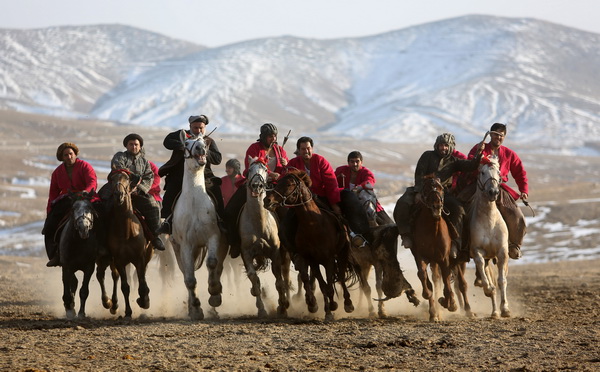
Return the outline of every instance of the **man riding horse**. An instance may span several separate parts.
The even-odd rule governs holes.
[[[376,181],[373,173],[363,165],[363,155],[358,151],[351,151],[347,157],[347,164],[336,168],[335,173],[340,188],[357,192],[363,189],[373,189]],[[393,223],[393,221],[386,212],[384,208],[380,204],[378,200],[376,203],[376,217],[378,225],[383,225]]]
[[[152,235],[150,240],[154,248],[158,250],[165,250],[164,244],[158,236],[157,231],[160,225],[160,208],[158,203],[154,197],[149,193],[154,181],[154,174],[148,160],[144,157],[143,139],[139,134],[131,133],[124,138],[123,143],[127,150],[115,153],[111,161],[111,169],[114,171],[125,170],[131,173],[134,185],[133,190],[131,193],[133,206],[143,215]],[[104,200],[109,199],[111,190],[107,187],[103,187],[100,192],[101,196]]]
[[[47,267],[60,266],[60,261],[58,251],[58,242],[55,241],[55,235],[61,221],[68,211],[71,203],[66,197],[69,192],[76,192],[83,191],[90,192],[97,189],[97,177],[93,168],[88,162],[78,159],[79,149],[74,143],[66,142],[60,145],[57,150],[56,155],[57,160],[63,162],[53,172],[51,178],[47,208],[47,215],[42,232],[49,261]]]
[[[459,172],[469,172],[477,169],[481,158],[481,154],[471,160],[463,160],[454,154],[455,138],[451,133],[443,133],[436,138],[433,151],[427,151],[423,153],[418,161],[415,171],[415,187],[408,187],[403,195],[397,201],[394,211],[394,217],[405,248],[411,248],[413,244],[412,239],[412,218],[414,211],[415,200],[419,197],[422,190],[424,177],[433,173],[439,179],[446,191],[451,187],[454,173]],[[461,236],[465,212],[460,202],[448,192],[446,192],[444,201],[445,219],[453,226],[450,230],[452,239],[451,258],[457,258],[462,246]],[[468,252],[461,252],[461,260],[469,261]],[[478,145],[483,146],[483,142]]]
[[[490,141],[485,146],[483,150],[483,155],[497,157],[500,165],[500,174],[502,182],[500,185],[500,194],[496,202],[498,208],[507,225],[509,232],[509,256],[513,259],[519,259],[522,255],[520,248],[522,244],[526,230],[525,218],[522,212],[515,202],[520,199],[527,201],[529,191],[527,175],[521,160],[517,154],[512,150],[502,145],[507,133],[506,125],[501,123],[494,123],[490,129]],[[475,193],[475,183],[472,179],[470,185],[459,194],[459,200],[466,201]],[[519,192],[515,191],[507,185],[509,172],[512,175],[518,187]],[[474,157],[479,147],[479,144],[473,147],[469,153],[469,157]]]
[[[171,222],[173,210],[182,188],[184,169],[184,147],[180,139],[180,132],[184,129],[168,133],[163,142],[164,147],[172,151],[171,157],[159,170],[159,175],[165,178],[164,194],[161,215],[165,219],[158,232],[160,234],[171,234],[172,230]],[[199,136],[203,136],[207,149],[207,163],[205,167],[204,173],[207,186],[207,191],[215,204],[218,217],[218,225],[222,232],[226,230],[223,220],[225,215],[224,210],[223,198],[221,192],[221,179],[215,176],[210,165],[219,165],[222,160],[222,156],[218,148],[216,143],[212,138],[205,136],[206,128],[209,122],[208,116],[202,115],[198,116],[190,116],[188,120],[189,124],[189,130],[184,130],[186,138],[195,138]]]

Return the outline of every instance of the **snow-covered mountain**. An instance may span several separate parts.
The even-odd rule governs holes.
[[[271,121],[298,134],[316,134],[406,142],[431,142],[436,135],[445,131],[453,132],[461,142],[478,141],[493,122],[508,122],[511,143],[540,141],[543,147],[582,147],[588,139],[596,140],[600,134],[600,51],[600,35],[532,19],[517,19],[486,16],[466,16],[362,38],[322,40],[282,37],[247,41],[218,48],[206,49],[123,26],[72,27],[25,31],[0,31],[0,104],[20,110],[47,108],[79,111],[91,116],[118,122],[179,128],[187,125],[186,117],[203,112],[218,126],[220,133],[256,133],[260,124]]]

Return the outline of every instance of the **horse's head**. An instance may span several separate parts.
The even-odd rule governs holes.
[[[357,192],[357,196],[362,205],[366,212],[370,222],[376,221],[377,214],[376,216],[377,208],[377,199],[373,187],[370,183],[368,183]]]
[[[266,192],[266,181],[268,170],[265,159],[257,157],[253,158],[249,156],[248,159],[249,166],[248,173],[247,177],[248,177],[247,187],[250,189],[252,197],[258,197]]]
[[[491,202],[496,201],[500,192],[500,169],[497,157],[483,157],[479,166],[479,172],[477,182],[477,187],[487,198]]]
[[[196,138],[185,138],[185,132],[181,130],[180,139],[184,147],[184,157],[187,159],[191,159],[195,161],[193,166],[204,167],[207,162],[207,154],[206,143],[202,135]]]
[[[265,208],[273,210],[280,205],[289,207],[302,205],[312,200],[312,194],[309,189],[307,183],[310,184],[310,179],[306,173],[306,172],[295,170],[290,170],[285,176],[278,180],[277,185],[267,195],[265,199]]]
[[[115,169],[111,171],[108,177],[111,187],[113,196],[116,202],[120,205],[126,203],[132,190],[135,185],[133,185],[130,176],[132,175],[130,171],[126,169]]]
[[[77,193],[71,193],[69,197],[73,201],[71,209],[72,217],[75,228],[82,239],[87,239],[93,227],[95,217],[97,217],[97,213],[93,207],[91,200],[95,195],[95,192],[90,193],[84,192],[79,192]]]
[[[422,190],[421,195],[421,199],[424,205],[431,210],[434,218],[439,219],[442,213],[444,205],[444,189],[439,179],[432,174],[424,177]]]

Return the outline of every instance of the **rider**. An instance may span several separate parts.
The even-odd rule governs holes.
[[[467,172],[477,169],[482,154],[471,160],[464,160],[454,155],[455,139],[451,133],[443,133],[436,138],[433,151],[425,151],[418,161],[415,171],[415,186],[407,188],[405,192],[397,201],[394,211],[394,217],[405,248],[412,248],[412,220],[414,209],[414,205],[422,190],[424,176],[434,173],[445,188],[444,201],[444,209],[449,212],[447,219],[451,226],[450,230],[452,238],[451,258],[456,258],[461,248],[461,238],[463,218],[465,213],[461,203],[453,196],[448,191],[452,184],[453,174],[460,171]],[[461,252],[461,259],[468,261],[468,254]],[[478,145],[483,146],[483,142]]]
[[[358,200],[357,196],[349,190],[344,189],[340,190],[336,176],[329,162],[322,156],[313,152],[313,140],[309,137],[301,137],[297,140],[296,151],[297,156],[289,161],[288,169],[293,168],[307,172],[312,182],[310,189],[322,203],[330,207],[333,212],[340,217],[344,216],[348,222],[349,228],[349,233],[355,246],[364,246],[367,242],[363,235],[369,231],[368,218],[364,209]]]
[[[42,232],[49,261],[47,267],[60,266],[60,258],[58,252],[58,244],[55,240],[55,235],[60,222],[67,212],[70,207],[70,203],[66,197],[70,191],[75,192],[85,191],[90,192],[96,189],[97,185],[97,176],[92,166],[87,162],[77,158],[79,151],[78,147],[73,143],[69,142],[65,142],[58,147],[56,153],[57,160],[63,162],[52,172],[47,205],[47,215]]]
[[[195,116],[189,116],[189,130],[186,130],[180,130],[169,133],[165,138],[163,142],[164,147],[172,151],[170,159],[163,165],[159,168],[159,176],[165,177],[165,181],[162,210],[160,215],[165,219],[158,232],[160,234],[171,234],[172,230],[171,222],[173,209],[182,189],[184,170],[184,146],[181,142],[180,135],[181,131],[184,131],[185,135],[187,139],[193,139],[203,135],[207,150],[207,162],[204,171],[208,194],[212,197],[216,207],[218,225],[221,230],[226,230],[223,224],[224,209],[223,202],[223,198],[221,194],[221,179],[215,176],[211,168],[211,164],[218,165],[222,162],[222,156],[215,141],[211,138],[205,135],[206,130],[209,120],[207,116],[203,115]]]
[[[112,171],[125,169],[132,173],[132,178],[137,185],[131,193],[133,207],[139,211],[143,216],[152,234],[151,242],[156,250],[164,250],[165,248],[157,233],[160,223],[160,208],[155,198],[149,193],[154,181],[154,174],[148,161],[145,157],[145,152],[143,148],[143,139],[139,134],[131,133],[124,138],[123,143],[127,150],[115,153],[111,161],[111,167]]]
[[[260,128],[260,132],[259,139],[248,147],[244,158],[245,168],[243,172],[244,178],[248,173],[249,165],[249,157],[254,158],[256,157],[265,159],[268,170],[268,174],[266,182],[274,182],[281,177],[289,160],[286,151],[277,142],[277,137],[278,131],[276,126],[271,123],[265,123]],[[243,182],[238,181],[238,188],[230,199],[226,207],[225,213],[228,230],[228,238],[230,246],[230,254],[232,258],[239,256],[241,240],[237,226],[237,220],[240,212],[246,201],[246,188],[244,183],[245,177]]]
[[[486,144],[483,150],[483,155],[488,156],[497,156],[500,167],[500,174],[502,182],[500,185],[500,194],[496,202],[497,206],[507,225],[509,233],[509,256],[513,259],[519,259],[522,255],[520,247],[521,247],[526,230],[526,224],[524,215],[516,203],[519,198],[527,202],[528,195],[528,180],[527,175],[521,160],[517,154],[512,150],[502,145],[507,133],[506,125],[501,123],[494,123],[490,129],[490,141]],[[518,187],[519,193],[507,185],[509,172],[512,175]],[[471,195],[475,192],[475,183],[472,183],[460,196],[463,201],[466,194]],[[469,153],[469,157],[475,156],[479,145],[475,145]]]
[[[367,168],[363,166],[363,155],[358,151],[353,151],[348,154],[347,159],[348,165],[344,165],[339,167],[334,171],[337,178],[338,186],[341,188],[353,191],[358,192],[365,188],[372,190],[376,181],[373,173]],[[393,221],[386,212],[377,200],[376,211],[376,216],[377,224],[381,225],[393,223]]]
[[[238,188],[238,182],[244,179],[241,173],[241,166],[240,162],[236,159],[231,159],[226,162],[225,169],[227,174],[222,177],[221,190],[223,197],[224,206],[226,207],[229,201]]]

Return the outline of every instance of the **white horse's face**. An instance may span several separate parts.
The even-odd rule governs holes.
[[[251,191],[252,197],[258,197],[262,195],[264,196],[266,192],[266,181],[268,172],[266,164],[258,158],[249,158],[249,162],[250,164],[248,172],[248,181],[247,186]]]
[[[206,144],[202,137],[198,137],[200,138],[186,140],[184,144],[185,150],[184,148],[185,158],[190,158],[195,160],[198,165],[202,166],[206,165],[207,161],[207,155]]]
[[[93,226],[94,219],[94,215],[93,208],[91,204],[88,200],[78,200],[73,203],[72,209],[73,211],[73,218],[75,227],[79,235],[83,239],[87,239]]]
[[[488,163],[487,161],[483,163],[479,166],[478,187],[488,199],[491,202],[496,201],[498,197],[500,192],[499,188],[500,186],[500,174],[499,165],[497,159],[491,158]]]

